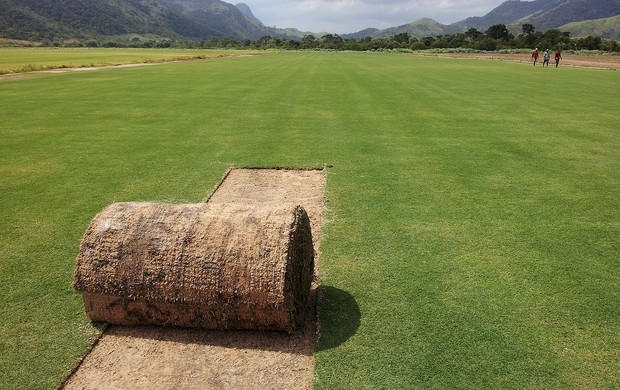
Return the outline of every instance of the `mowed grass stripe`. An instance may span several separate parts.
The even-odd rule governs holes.
[[[356,308],[339,306],[335,289],[328,289],[319,310],[323,329],[318,346],[315,386],[321,388],[617,387],[620,342],[618,248],[619,194],[618,74],[611,72],[576,69],[542,69],[515,63],[363,53],[275,53],[266,56],[183,63],[6,81],[0,83],[0,97],[5,104],[0,114],[0,203],[0,292],[6,299],[0,310],[0,388],[53,388],[76,362],[97,332],[84,318],[79,297],[71,291],[70,282],[77,246],[90,218],[111,202],[129,200],[196,201],[204,198],[230,164],[311,167],[332,164],[328,177],[328,220],[322,245],[321,272],[322,283],[352,295],[361,314],[360,325],[352,337],[338,333]]]

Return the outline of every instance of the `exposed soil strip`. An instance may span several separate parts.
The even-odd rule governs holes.
[[[21,71],[5,73],[0,72],[0,80],[5,79],[11,79],[22,78],[27,75],[46,73],[60,73],[75,72],[92,71],[110,69],[126,68],[148,66],[173,63],[196,60],[200,60],[218,58],[243,57],[250,57],[262,54],[262,53],[256,52],[246,54],[217,54],[209,55],[209,54],[190,57],[179,57],[156,60],[145,62],[136,62],[120,64],[106,65],[80,66],[75,67],[69,66],[52,67],[45,69],[26,71]]]
[[[317,330],[313,304],[311,320],[302,331],[289,335],[285,333],[248,331],[210,331],[178,328],[109,326],[91,352],[64,385],[64,389],[117,389],[121,388],[150,389],[311,389],[314,363],[313,356]],[[268,205],[276,203],[282,205],[302,205],[310,217],[316,254],[315,265],[317,274],[320,249],[320,231],[323,217],[325,176],[321,170],[232,169],[208,200],[209,205],[219,206]]]

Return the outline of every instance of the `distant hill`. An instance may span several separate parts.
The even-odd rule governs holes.
[[[287,37],[285,33],[263,26],[259,20],[248,16],[234,5],[218,0],[55,0],[51,1],[33,0],[0,0],[0,37],[7,38],[39,41],[44,40],[57,40],[71,38],[83,38],[129,34],[149,34],[170,39],[191,39],[230,38],[236,40],[255,40],[264,35]]]
[[[377,32],[382,31],[376,28],[366,28],[366,29],[356,32],[347,34],[343,34],[340,36],[344,39],[362,39],[366,37],[373,37]]]
[[[272,28],[280,34],[284,34],[290,39],[297,39],[301,40],[304,36],[311,35],[317,38],[321,37],[329,33],[324,32],[320,32],[320,33],[304,31],[294,28]]]
[[[176,13],[181,15],[184,20],[174,24],[174,31],[183,36],[202,39],[207,38],[221,38],[225,37],[238,40],[249,39],[256,39],[263,35],[266,35],[266,29],[258,19],[249,17],[243,13],[240,9],[231,4],[218,0],[157,0],[162,4]]]
[[[391,36],[403,33],[408,33],[412,36],[420,38],[428,36],[434,36],[443,35],[447,26],[441,24],[429,18],[423,18],[411,23],[381,30],[375,29],[366,29],[356,33],[350,34],[346,34],[342,36],[345,39],[361,39],[367,37],[377,38],[378,37]]]
[[[530,1],[508,0],[484,16],[480,17],[471,17],[451,25],[446,31],[450,33],[461,31],[465,31],[470,28],[475,28],[483,31],[492,25],[499,24],[520,24],[529,23],[535,26],[536,30],[543,31],[559,27],[567,23],[603,18],[620,15],[620,0],[540,0]]]
[[[485,15],[480,17],[471,17],[449,25],[443,25],[431,19],[424,18],[409,24],[380,30],[372,29],[366,29],[355,33],[343,35],[343,38],[350,38],[359,39],[366,36],[375,37],[389,36],[406,32],[417,38],[422,38],[426,36],[437,36],[466,31],[471,28],[484,32],[492,25],[505,24],[513,30],[518,31],[523,23],[533,24],[537,31],[545,31],[565,25],[570,22],[579,22],[594,19],[605,18],[620,15],[620,0],[538,0],[530,1],[508,0]]]
[[[49,1],[27,0],[0,0],[0,35],[6,38],[36,40],[63,38],[73,38],[77,36],[108,35],[124,34],[129,32],[142,33],[150,33],[175,37],[181,37],[170,27],[171,21],[181,16],[166,9],[160,4],[153,4],[137,1],[118,3],[109,0],[101,1],[61,0]]]
[[[620,40],[620,15],[613,17],[586,21],[569,23],[559,27],[559,30],[564,31],[568,31],[571,33],[571,37],[578,37],[597,36],[609,39]]]

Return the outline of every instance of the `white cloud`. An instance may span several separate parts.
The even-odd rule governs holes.
[[[281,28],[294,27],[303,31],[339,33],[338,34],[355,32],[369,27],[382,28],[391,27],[412,22],[423,17],[429,17],[441,23],[448,24],[473,16],[483,16],[505,0],[466,0],[462,1],[452,0],[302,0],[237,0],[248,4],[256,17],[260,19],[265,25],[274,26]]]

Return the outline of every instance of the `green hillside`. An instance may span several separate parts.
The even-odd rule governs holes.
[[[434,20],[427,18],[423,18],[411,23],[391,28],[376,31],[368,36],[375,37],[382,37],[391,36],[404,33],[407,33],[414,37],[423,38],[421,37],[434,36],[432,37],[443,35],[446,27]],[[356,34],[351,36],[356,37]]]
[[[447,29],[448,34],[473,28],[484,30],[495,24],[521,24],[526,23],[533,24],[539,32],[555,28],[567,23],[608,17],[620,15],[620,0],[544,0],[526,1],[512,0],[503,3],[482,17],[471,17],[451,25]]]
[[[0,36],[7,38],[30,40],[47,40],[104,35],[117,35],[131,33],[144,34],[149,33],[176,38],[181,36],[174,31],[173,24],[176,19],[180,19],[181,15],[166,8],[159,3],[137,0],[122,2],[116,2],[112,0],[92,1],[85,2],[80,0],[59,0],[42,2],[35,0],[0,0]]]
[[[71,0],[40,1],[36,0],[0,0],[0,37],[4,38],[37,41],[50,41],[68,39],[86,39],[90,38],[118,36],[131,34],[148,35],[174,40],[183,39],[198,40],[212,38],[228,38],[236,40],[254,40],[264,35],[279,36],[285,37],[286,35],[274,29],[265,27],[258,21],[245,15],[242,11],[233,5],[219,0],[103,0],[93,1]]]
[[[601,19],[569,23],[558,28],[562,31],[567,31],[571,33],[571,37],[576,37],[599,36],[603,38],[620,40],[620,15],[612,17]]]

